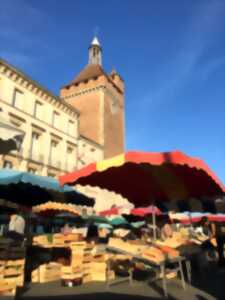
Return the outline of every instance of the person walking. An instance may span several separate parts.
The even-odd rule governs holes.
[[[219,258],[218,263],[219,266],[225,267],[224,247],[225,243],[225,224],[220,222],[217,222],[215,225],[215,234],[217,245],[217,249]]]
[[[203,233],[209,236],[209,239],[208,244],[211,244],[212,239],[216,238],[216,247],[218,254],[219,259],[218,260],[218,265],[221,266],[225,266],[224,248],[225,240],[225,224],[221,222],[217,222],[213,223],[209,221],[207,217],[203,217],[201,221],[201,225],[203,226]]]
[[[16,213],[18,214],[11,214],[10,216],[10,220],[7,234],[5,235],[9,238],[15,241],[16,242],[20,242],[21,244],[24,240],[25,225],[25,221],[21,214]]]

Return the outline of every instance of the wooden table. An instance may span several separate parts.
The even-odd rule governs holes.
[[[162,276],[163,289],[165,298],[166,297],[168,297],[167,284],[167,279],[166,277],[167,271],[166,267],[167,263],[174,264],[176,268],[173,268],[173,271],[179,272],[181,276],[181,281],[183,289],[187,288],[185,282],[184,278],[184,274],[182,264],[183,261],[185,261],[185,258],[180,256],[176,258],[172,259],[166,259],[166,260],[159,263],[157,263],[148,259],[146,259],[139,255],[135,255],[127,251],[121,250],[117,248],[111,247],[105,247],[108,252],[120,254],[129,255],[131,258],[131,266],[129,269],[129,276],[120,280],[116,280],[109,282],[107,279],[107,288],[111,285],[125,280],[129,280],[129,282],[132,286],[133,280],[133,266],[136,262],[140,262],[155,269],[159,269],[159,273],[154,280],[154,281],[160,279],[160,276]],[[109,271],[111,266],[111,265],[109,260],[108,265]]]

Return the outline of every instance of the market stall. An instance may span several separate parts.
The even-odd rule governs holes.
[[[0,236],[0,264],[3,276],[0,286],[0,293],[15,293],[17,286],[23,286],[26,280],[25,276],[29,267],[30,262],[27,260],[32,252],[32,232],[34,217],[32,213],[32,206],[38,204],[40,205],[52,199],[58,201],[55,205],[65,209],[64,203],[69,199],[78,205],[83,205],[90,207],[94,205],[93,199],[91,199],[77,192],[71,187],[67,186],[62,188],[56,179],[48,177],[34,175],[29,173],[6,169],[2,169],[0,172],[0,197],[3,199],[1,204],[12,203],[9,214],[22,214],[26,225],[24,235],[25,233],[25,238],[22,243],[17,242],[4,236]],[[69,205],[70,211],[79,215],[79,212],[74,207]],[[41,210],[44,206],[38,206],[37,209]]]
[[[148,206],[155,205],[160,209],[173,203],[175,210],[184,203],[189,203],[193,202],[199,205],[203,198],[207,197],[211,205],[215,205],[215,201],[216,197],[224,196],[225,188],[223,184],[212,171],[202,160],[188,156],[181,152],[175,151],[173,152],[159,153],[129,152],[101,162],[91,164],[80,170],[59,177],[60,184],[84,185],[97,186],[120,194],[128,199],[131,203],[135,205],[138,213],[138,207],[147,207],[152,216],[157,218],[157,210],[153,210]],[[184,230],[176,235],[170,240],[160,241],[156,239],[156,226],[153,225],[154,232],[153,241],[159,246],[174,248],[197,249],[196,254],[200,249],[193,240],[189,233]],[[122,208],[112,207],[111,211],[102,212],[102,215],[108,216],[113,215],[119,215]],[[192,205],[193,210],[197,208]]]

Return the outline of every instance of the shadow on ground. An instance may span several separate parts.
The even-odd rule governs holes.
[[[192,286],[193,286],[202,291],[203,291],[212,296],[216,299],[220,300],[224,300],[225,298],[225,268],[218,268],[216,264],[214,263],[210,263],[209,265],[204,268],[199,272],[194,272],[193,275]],[[197,298],[200,299],[200,300],[205,298]]]
[[[62,287],[60,281],[42,284],[32,284],[20,290],[15,300],[62,300],[60,299],[69,300],[118,300],[146,300],[157,299],[155,300],[165,299],[163,295],[162,282],[160,281],[150,283],[144,282],[139,282],[135,281],[131,286],[126,282],[114,285],[107,289],[105,284],[94,282],[71,288],[67,287]],[[216,264],[212,264],[198,272],[194,272],[193,275],[192,285],[187,285],[185,290],[182,289],[180,279],[174,279],[168,282],[168,292],[169,296],[167,299],[174,300],[178,299],[187,300],[225,300],[225,268],[217,268]]]

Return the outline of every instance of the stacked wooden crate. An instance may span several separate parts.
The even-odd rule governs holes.
[[[68,283],[71,283],[73,285],[78,285],[82,283],[83,271],[81,267],[82,266],[75,266],[69,265],[71,266],[62,266],[61,273],[61,278],[64,284],[68,285]]]
[[[57,233],[58,234],[53,234],[53,245],[51,246],[56,247],[62,247],[64,246],[65,236],[63,234]]]
[[[90,281],[103,281],[112,280],[115,278],[115,274],[114,271],[109,271],[107,267],[107,261],[109,260],[109,256],[111,255],[104,253],[97,253],[93,255],[92,263],[91,261],[89,275]]]
[[[58,263],[52,262],[49,263],[40,265],[36,270],[32,271],[32,282],[39,283],[51,282],[52,281],[60,280],[61,276],[61,269],[62,265]]]
[[[33,236],[33,240],[32,244],[34,245],[46,247],[50,246],[51,244],[48,239],[48,236],[46,235],[39,235],[34,237]]]
[[[5,284],[11,285],[15,285],[15,287],[19,286],[20,287],[24,285],[24,271],[25,259],[19,259],[15,260],[9,260],[3,261],[5,260],[0,261],[0,265],[2,269],[2,282],[3,280]]]
[[[16,284],[14,283],[10,283],[12,284],[7,283],[4,279],[5,262],[6,261],[0,261],[0,297],[3,296],[14,296],[16,293]]]
[[[0,279],[0,299],[3,296],[15,296],[16,294],[16,285],[13,283],[10,284],[6,282],[5,281]]]
[[[74,242],[81,241],[83,238],[81,234],[77,233],[73,233],[67,234],[66,235],[59,233],[55,233],[57,234],[47,235],[43,235],[35,236],[33,239],[33,245],[37,245],[45,247],[63,247],[67,246],[69,247],[72,242]],[[50,235],[50,239],[48,238]]]
[[[84,242],[75,242],[70,244],[71,252],[71,262],[70,266],[66,266],[62,267],[62,274],[61,276],[63,283],[70,284],[68,283],[75,284],[85,283],[93,281],[107,281],[107,275],[109,279],[113,279],[115,275],[113,271],[107,273],[107,264],[108,254],[104,253],[105,252],[100,253],[96,253],[95,249],[96,247],[95,245],[87,243],[83,241]]]
[[[92,281],[91,272],[91,264],[93,260],[93,256],[92,251],[94,247],[94,245],[88,244],[86,244],[85,248],[83,250],[83,283],[89,282]]]
[[[64,245],[67,246],[67,245],[69,246],[72,244],[70,243],[78,242],[83,240],[83,236],[81,234],[77,233],[71,233],[64,236]]]
[[[83,271],[83,264],[82,266],[83,260],[83,249],[85,248],[86,242],[70,242],[71,256],[71,261],[69,266],[63,266],[62,269],[61,277],[63,284],[75,284],[82,283]]]

